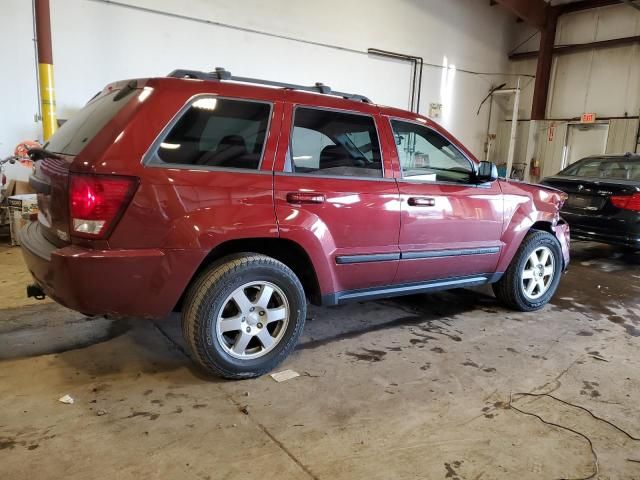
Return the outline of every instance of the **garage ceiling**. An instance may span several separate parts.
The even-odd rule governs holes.
[[[571,3],[576,3],[583,0],[545,0],[546,2],[551,4],[553,6],[561,5]]]

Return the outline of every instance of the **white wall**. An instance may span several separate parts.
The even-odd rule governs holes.
[[[211,69],[221,65],[236,74],[306,84],[321,81],[337,89],[365,94],[378,103],[407,108],[409,103],[410,71],[408,64],[365,55],[367,48],[378,48],[422,56],[426,62],[442,66],[444,59],[458,68],[491,72],[506,72],[509,67],[506,55],[511,45],[515,22],[505,11],[476,0],[326,0],[322,2],[246,0],[232,2],[227,0],[122,0],[130,5],[263,31],[286,37],[336,45],[357,51],[341,50],[153,13],[93,0],[51,0],[56,89],[59,117],[67,118],[108,82],[124,78],[164,75],[175,68]],[[0,59],[15,75],[0,75],[0,156],[6,155],[20,139],[38,136],[40,127],[33,122],[33,114],[37,111],[31,21],[31,2],[23,0],[3,0],[3,12],[0,18]],[[474,112],[492,84],[500,84],[501,76],[479,76],[451,70],[444,77],[440,68],[425,67],[421,111],[426,113],[430,102],[444,102],[444,114],[440,121],[481,157],[487,126],[486,108],[477,118]]]
[[[36,68],[33,38],[31,2],[22,0],[3,1],[0,11],[0,148],[0,159],[13,152],[15,147],[21,140],[34,139],[41,135],[41,126],[35,122],[34,116],[38,111],[37,81],[35,72]]]

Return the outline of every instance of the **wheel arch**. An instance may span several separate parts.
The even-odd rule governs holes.
[[[552,222],[548,220],[539,220],[534,223],[529,229],[529,231],[533,230],[544,231],[549,233],[555,235]]]
[[[316,305],[320,305],[322,297],[317,275],[312,261],[302,246],[291,240],[279,238],[252,238],[248,239],[238,239],[226,241],[213,248],[204,258],[187,284],[173,311],[180,311],[186,292],[200,273],[215,262],[227,256],[239,253],[258,253],[274,258],[288,266],[298,277],[310,302]]]
[[[524,212],[516,212],[502,237],[505,247],[498,263],[497,272],[505,272],[528,233],[532,231],[543,231],[551,234],[557,237],[556,232],[556,224],[564,221],[558,220],[557,215],[550,214],[546,212],[537,211],[535,215],[528,215]]]

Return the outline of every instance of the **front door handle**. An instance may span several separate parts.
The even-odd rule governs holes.
[[[435,206],[436,202],[435,198],[425,197],[411,197],[408,199],[408,203],[410,206],[425,207],[431,207]]]
[[[320,204],[324,203],[326,199],[324,194],[312,192],[291,192],[286,194],[286,198],[287,202],[293,204]]]

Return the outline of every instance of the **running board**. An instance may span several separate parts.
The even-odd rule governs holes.
[[[389,286],[339,292],[323,296],[322,305],[338,305],[352,302],[372,300],[399,296],[428,293],[456,288],[463,288],[493,283],[499,280],[503,273],[496,273],[494,274],[480,275],[468,277],[454,278],[425,282],[393,285]]]

